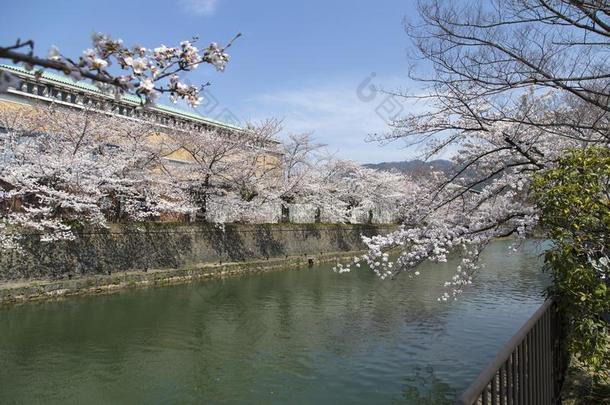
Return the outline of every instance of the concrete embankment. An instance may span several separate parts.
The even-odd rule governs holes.
[[[25,236],[22,252],[4,252],[0,257],[0,303],[18,302],[74,295],[105,293],[131,287],[160,285],[184,282],[199,279],[240,275],[263,271],[285,269],[340,260],[364,248],[361,235],[383,234],[395,229],[394,225],[294,224],[228,224],[222,227],[206,224],[143,223],[135,225],[113,224],[109,229],[92,231],[83,230],[75,240],[50,243],[41,242],[36,235]]]

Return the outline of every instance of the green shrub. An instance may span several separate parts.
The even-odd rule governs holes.
[[[566,317],[568,327],[567,334],[568,349],[598,381],[610,381],[610,330],[608,322],[610,311],[610,264],[608,259],[610,248],[610,150],[606,148],[588,148],[573,151],[561,158],[556,168],[546,171],[535,178],[533,186],[535,202],[541,210],[541,224],[549,237],[554,243],[554,247],[545,254],[545,266],[554,279],[548,293],[558,299],[560,309]]]

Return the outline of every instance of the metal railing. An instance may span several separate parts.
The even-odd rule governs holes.
[[[563,330],[556,303],[552,300],[547,300],[512,338],[465,392],[459,396],[455,404],[464,405],[480,404],[485,405],[539,404],[543,405],[560,403],[559,396],[567,363],[567,357],[562,345],[563,337]]]

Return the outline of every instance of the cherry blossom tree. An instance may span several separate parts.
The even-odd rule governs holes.
[[[323,162],[308,174],[296,201],[307,203],[316,209],[320,211],[326,222],[371,222],[374,210],[387,209],[396,208],[407,199],[409,194],[413,191],[413,183],[408,177],[402,174],[376,170],[364,167],[356,162],[331,158]]]
[[[157,175],[163,171],[162,151],[148,140],[152,130],[148,124],[109,116],[88,110],[69,110],[51,105],[37,109],[22,107],[0,110],[0,122],[5,131],[0,136],[1,163],[0,168],[0,206],[2,210],[0,230],[5,246],[14,245],[22,232],[40,234],[43,241],[74,238],[73,223],[103,228],[108,220],[132,220],[153,219],[164,213],[186,213],[192,209],[183,193],[167,177]]]
[[[370,223],[373,219],[374,211],[380,207],[387,209],[393,206],[398,206],[402,199],[405,199],[410,190],[410,181],[405,175],[394,172],[374,170],[350,161],[337,162],[338,170],[334,170],[334,175],[338,177],[337,181],[340,198],[346,205],[346,215],[349,221],[360,219]]]
[[[253,199],[259,195],[270,173],[278,169],[277,165],[266,164],[265,159],[270,153],[277,152],[269,149],[274,147],[269,142],[273,135],[270,122],[266,122],[258,126],[248,126],[245,130],[237,132],[218,129],[200,130],[187,130],[178,128],[168,133],[163,142],[168,151],[185,159],[185,164],[173,169],[182,186],[189,194],[192,202],[197,208],[197,217],[203,220],[218,217],[217,211],[231,213],[230,217],[238,217]]]
[[[171,47],[164,45],[151,49],[138,45],[126,47],[121,39],[113,39],[109,34],[95,33],[92,37],[92,47],[84,51],[77,60],[62,54],[59,48],[53,46],[49,51],[47,57],[34,56],[34,42],[30,40],[24,42],[17,40],[14,45],[0,47],[0,59],[5,59],[21,65],[37,74],[41,74],[43,69],[50,69],[62,72],[75,80],[88,79],[105,91],[112,92],[118,97],[125,93],[134,94],[142,99],[143,104],[152,104],[162,94],[168,94],[172,101],[182,99],[192,106],[197,106],[201,99],[199,92],[205,86],[193,86],[182,81],[178,73],[194,71],[200,64],[210,64],[220,71],[224,70],[230,58],[226,51],[240,34],[236,35],[227,45],[221,46],[213,42],[202,49],[196,47],[198,38],[180,42],[179,46]],[[10,87],[18,87],[18,78],[3,70],[0,74],[0,92],[4,92]]]
[[[290,133],[281,144],[281,174],[273,179],[273,183],[268,189],[266,195],[269,200],[279,202],[282,213],[282,220],[287,222],[290,218],[290,211],[297,211],[298,204],[305,204],[305,210],[313,210],[313,220],[319,220],[319,207],[309,204],[305,197],[314,181],[314,173],[319,170],[322,163],[329,158],[325,150],[325,145],[315,142],[310,133]]]
[[[284,143],[276,141],[278,134],[283,130],[281,120],[273,118],[257,122],[253,122],[246,125],[239,167],[231,174],[231,187],[244,202],[252,202],[256,199],[258,205],[271,197],[270,190],[277,188],[277,181],[282,177],[284,158],[282,151]]]
[[[605,2],[592,1],[542,0],[477,1],[467,4],[430,0],[418,2],[419,21],[405,25],[412,44],[412,60],[424,60],[425,68],[421,73],[416,63],[411,70],[411,78],[421,85],[413,92],[399,92],[397,96],[423,103],[425,112],[404,115],[393,121],[389,132],[371,139],[382,142],[403,141],[410,145],[425,145],[425,158],[447,151],[454,156],[455,172],[448,175],[438,173],[433,180],[421,185],[417,201],[404,211],[404,226],[389,235],[364,239],[371,251],[362,258],[383,278],[402,272],[416,273],[417,265],[425,260],[445,261],[449,252],[460,251],[463,258],[442,300],[456,297],[465,285],[472,283],[480,253],[493,237],[516,234],[523,237],[539,223],[540,210],[531,201],[530,183],[534,174],[553,168],[568,150],[596,146],[608,147],[610,139],[610,119],[608,103],[610,91],[610,71],[607,48],[610,32],[610,9]],[[397,260],[388,260],[392,254],[397,254]],[[344,271],[349,268],[346,264],[338,269]]]

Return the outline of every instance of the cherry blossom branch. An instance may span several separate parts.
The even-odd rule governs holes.
[[[116,41],[106,34],[97,33],[92,36],[93,47],[84,51],[77,62],[62,55],[57,47],[52,47],[46,59],[33,54],[34,45],[33,41],[20,42],[18,39],[14,45],[0,48],[0,59],[7,59],[31,71],[36,67],[59,71],[71,77],[75,80],[88,79],[103,89],[112,89],[117,98],[126,93],[133,94],[143,99],[143,104],[153,104],[160,94],[169,93],[173,102],[182,99],[192,106],[198,105],[201,99],[200,92],[208,83],[201,86],[188,85],[182,82],[177,73],[195,70],[201,64],[210,64],[220,71],[224,70],[229,60],[229,55],[225,52],[241,34],[237,35],[223,47],[211,42],[206,48],[200,50],[194,45],[199,38],[194,38],[190,41],[182,41],[178,47],[168,47],[164,45],[153,49],[136,46],[129,48],[125,47],[120,39]],[[1,71],[0,76],[0,92],[4,92],[10,87],[17,87],[17,79],[7,71]],[[109,70],[113,64],[125,73],[119,75],[113,74]],[[36,69],[33,74],[37,76],[42,75],[42,70]],[[28,46],[29,52],[25,53],[17,51]]]

